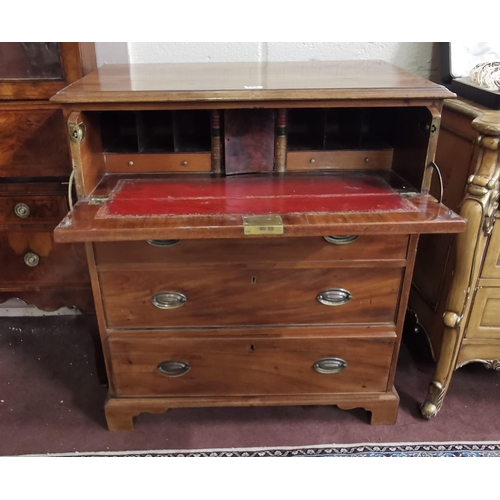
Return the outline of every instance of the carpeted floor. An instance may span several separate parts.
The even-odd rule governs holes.
[[[334,407],[271,407],[183,409],[171,410],[162,415],[142,414],[136,418],[134,432],[112,433],[106,430],[103,409],[107,389],[99,384],[94,366],[93,349],[86,323],[81,316],[54,316],[52,317],[0,318],[0,456],[77,452],[112,452],[142,450],[199,450],[264,447],[268,448],[330,446],[336,444],[369,443],[500,442],[500,421],[497,417],[500,409],[500,373],[487,370],[480,365],[470,365],[457,371],[441,412],[432,421],[425,421],[419,415],[418,406],[424,397],[435,366],[424,347],[403,345],[396,378],[396,387],[402,400],[397,422],[394,426],[369,426],[365,410],[342,411]]]

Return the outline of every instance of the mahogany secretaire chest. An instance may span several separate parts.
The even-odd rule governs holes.
[[[419,233],[455,233],[465,230],[465,221],[429,195],[443,99],[454,96],[448,90],[384,62],[357,62],[131,65],[106,65],[56,94],[52,99],[63,106],[71,146],[78,200],[54,233],[57,242],[85,242],[109,380],[109,397],[105,409],[109,430],[131,430],[133,417],[142,412],[161,412],[174,407],[257,405],[336,405],[345,409],[362,407],[371,413],[371,424],[394,424],[399,404],[394,377]]]

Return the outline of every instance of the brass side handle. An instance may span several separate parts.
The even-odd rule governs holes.
[[[24,263],[30,267],[35,267],[39,264],[40,260],[40,257],[36,254],[32,252],[29,252],[24,255]]]
[[[356,235],[344,235],[340,236],[325,236],[323,237],[327,242],[332,244],[339,245],[348,244],[353,242],[360,236]]]
[[[168,247],[172,246],[176,244],[181,240],[178,239],[172,239],[168,240],[147,240],[147,243],[153,246],[158,247]]]
[[[313,369],[322,374],[333,374],[338,373],[343,370],[347,367],[346,361],[340,358],[328,357],[329,358],[324,358],[315,362],[313,366]]]
[[[350,301],[353,295],[348,291],[340,288],[335,288],[322,291],[317,295],[317,299],[321,304],[329,306],[338,306],[343,305]]]
[[[14,210],[15,215],[20,218],[26,218],[30,216],[30,208],[24,203],[19,203],[15,205]]]
[[[160,374],[169,377],[178,377],[183,375],[187,373],[190,369],[189,363],[183,361],[175,360],[168,360],[162,362],[158,364],[157,369]]]
[[[151,301],[154,306],[160,309],[173,309],[178,308],[184,305],[187,301],[187,297],[183,294],[178,292],[170,291],[163,291],[157,293],[152,296]]]
[[[435,162],[431,162],[429,166],[435,170],[437,174],[439,183],[439,197],[438,202],[442,204],[443,198],[443,192],[444,194],[443,188],[444,188],[442,175],[440,170],[438,166]]]

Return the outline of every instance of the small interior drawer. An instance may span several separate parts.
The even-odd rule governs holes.
[[[393,152],[390,148],[385,150],[353,150],[319,151],[315,150],[309,151],[289,151],[287,154],[287,170],[291,171],[324,170],[345,170],[358,169],[360,170],[373,169],[379,170],[384,169],[390,169],[392,165]]]
[[[109,343],[111,355],[116,396],[231,395],[319,394],[386,391],[395,335],[379,338],[284,338],[272,339],[252,336],[245,332],[234,331],[234,338],[219,339],[211,338],[190,340],[188,330],[185,339],[158,339],[140,340],[140,331],[135,339],[112,339]],[[242,332],[247,337],[241,338]]]
[[[132,173],[137,172],[146,173],[169,172],[173,173],[178,172],[211,172],[211,153],[184,153],[142,154],[125,154],[109,153],[104,155],[104,159],[107,173]]]

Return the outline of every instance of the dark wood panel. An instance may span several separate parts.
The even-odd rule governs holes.
[[[332,263],[347,262],[354,267],[357,262],[365,260],[374,266],[374,261],[389,260],[396,260],[398,265],[404,265],[409,237],[402,235],[390,237],[372,235],[364,235],[347,244],[331,244],[321,237],[308,238],[250,239],[194,240],[181,240],[171,246],[162,247],[154,246],[146,241],[97,243],[94,245],[97,264],[100,268],[127,265],[157,266],[175,268],[181,266],[239,264],[249,266],[260,264],[276,267],[313,267],[321,262],[331,267]]]
[[[275,131],[275,115],[273,110],[265,109],[241,109],[239,110],[225,110],[224,115],[224,141],[225,171],[226,175],[259,172],[272,172],[274,167]]]
[[[394,323],[403,270],[396,268],[372,269],[255,269],[230,266],[223,268],[197,268],[163,271],[140,270],[100,271],[100,282],[108,328],[112,328],[241,325],[252,325],[364,323]],[[152,302],[153,295],[167,291],[183,294],[188,300],[179,308],[164,310],[157,308]],[[343,305],[333,306],[324,305],[316,298],[320,292],[334,288],[346,290],[352,294],[352,299]]]
[[[71,164],[62,113],[59,109],[35,110],[24,109],[15,111],[1,110],[0,115],[0,177],[69,176]]]
[[[393,335],[383,338],[262,339],[250,337],[244,338],[220,339],[172,340],[158,339],[150,341],[114,339],[109,342],[113,360],[113,373],[116,395],[122,396],[201,395],[248,395],[311,394],[357,392],[362,393],[386,391],[394,341]],[[182,376],[170,377],[160,374],[156,366],[165,360],[179,360],[190,364],[190,370]],[[319,373],[313,369],[314,363],[326,357],[335,357],[344,360],[348,366],[338,373]]]

